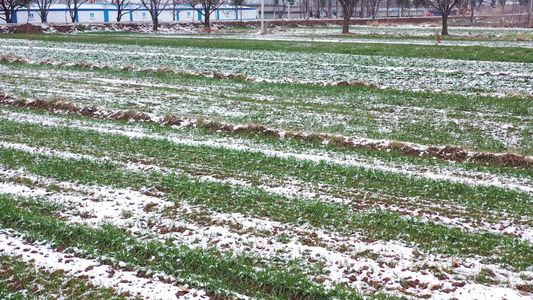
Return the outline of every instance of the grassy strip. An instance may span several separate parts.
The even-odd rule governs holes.
[[[135,109],[162,115],[172,113],[182,116],[195,113],[202,114],[213,101],[229,112],[218,116],[214,114],[208,118],[241,124],[258,123],[291,131],[326,132],[350,136],[355,135],[378,139],[387,139],[433,145],[464,145],[473,151],[505,152],[509,151],[526,155],[533,155],[533,135],[529,118],[532,112],[531,100],[518,97],[501,98],[489,97],[469,97],[453,95],[374,89],[366,87],[345,87],[333,86],[321,87],[312,85],[239,82],[173,74],[145,74],[141,72],[95,71],[106,77],[114,78],[118,77],[138,80],[142,78],[150,82],[161,80],[173,86],[206,86],[222,92],[217,93],[207,92],[199,93],[177,89],[170,91],[166,88],[144,87],[142,93],[124,85],[124,92],[117,101],[95,98],[75,100],[82,105],[95,104],[105,109]],[[107,95],[97,85],[85,86],[80,83],[80,88]],[[188,113],[182,112],[181,103],[191,101]],[[268,103],[251,95],[261,95],[274,99]],[[135,96],[152,100],[140,104],[133,100]],[[18,90],[21,81],[18,77],[12,79]],[[174,97],[180,95],[175,104],[164,97]],[[46,66],[24,66],[24,68],[50,68]],[[26,84],[36,86],[41,84],[33,81]],[[326,101],[311,101],[307,99],[329,99]],[[398,110],[401,118],[394,117]],[[24,93],[32,93],[31,89],[26,89]],[[472,123],[472,113],[477,115]],[[506,145],[505,140],[515,141]],[[112,99],[118,96],[110,93]],[[15,64],[9,68],[19,68]]]
[[[34,34],[30,37],[34,40],[43,40],[57,42],[70,42],[108,44],[182,47],[213,48],[249,50],[267,50],[283,52],[330,53],[381,56],[427,58],[488,61],[523,62],[533,62],[533,49],[514,47],[455,46],[429,45],[414,45],[379,43],[350,43],[312,42],[271,41],[236,39],[200,38],[162,38],[148,34],[144,36],[141,33],[126,39],[121,32],[115,36],[111,33],[103,35],[85,34],[79,33],[75,35],[59,34]],[[1,35],[0,38],[28,39],[28,34]]]
[[[424,222],[414,217],[403,217],[397,214],[380,210],[363,213],[353,212],[348,205],[325,203],[314,200],[301,201],[300,199],[290,198],[274,195],[258,190],[235,187],[221,183],[212,183],[208,184],[183,176],[178,177],[166,177],[164,186],[169,187],[171,196],[177,202],[185,200],[190,201],[195,204],[204,205],[217,212],[237,212],[259,218],[266,217],[276,221],[299,224],[310,224],[315,227],[338,231],[348,234],[361,234],[365,237],[374,240],[401,240],[425,250],[444,254],[479,255],[485,257],[487,262],[502,263],[511,266],[519,270],[523,270],[533,265],[533,250],[528,244],[515,238],[483,232],[479,233],[472,233],[462,230],[430,222]]]
[[[533,170],[511,168],[492,165],[481,165],[465,162],[461,163],[436,160],[431,157],[415,157],[402,155],[392,149],[388,151],[376,151],[364,148],[340,147],[336,145],[316,143],[311,143],[304,141],[288,139],[280,139],[260,134],[250,134],[236,135],[232,133],[217,132],[201,127],[186,127],[179,130],[170,127],[149,123],[136,123],[117,121],[112,119],[106,120],[89,118],[78,115],[60,114],[39,110],[30,110],[16,107],[0,106],[0,117],[2,114],[2,110],[25,114],[29,119],[34,116],[43,117],[58,118],[57,124],[74,122],[85,127],[111,127],[116,128],[120,131],[138,131],[157,136],[172,136],[176,138],[192,139],[198,141],[222,140],[239,144],[243,143],[254,148],[271,149],[295,153],[321,153],[325,152],[338,155],[339,157],[350,156],[380,160],[388,162],[392,165],[413,166],[415,170],[422,169],[423,173],[429,168],[457,169],[461,172],[479,172],[512,177],[533,178]],[[32,126],[28,124],[0,118],[0,130],[5,129],[18,134],[18,128],[38,132],[49,139],[58,139],[55,135],[47,131],[57,132],[56,126],[50,125],[54,129],[45,129],[40,125]],[[71,143],[68,149],[63,147],[66,141],[58,141],[52,148],[80,152],[80,148],[77,150],[76,144]],[[38,139],[29,135],[23,135],[28,139],[24,140],[34,145],[43,145],[43,139]],[[22,138],[15,135],[10,136],[6,134],[2,140],[16,142],[24,142]],[[93,134],[93,130],[82,130],[82,135]],[[99,156],[96,151],[92,152],[90,148],[84,149],[95,156]],[[109,139],[114,139],[114,135],[106,135]]]
[[[281,178],[291,177],[316,186],[327,184],[331,190],[327,192],[346,197],[353,197],[357,190],[373,191],[381,196],[373,201],[384,203],[396,200],[387,194],[399,197],[417,197],[442,200],[447,203],[456,203],[466,204],[469,210],[467,217],[485,219],[495,217],[494,210],[520,220],[522,216],[533,214],[533,206],[530,202],[531,195],[492,187],[472,187],[466,184],[407,177],[403,175],[363,168],[324,163],[318,163],[290,158],[282,158],[269,156],[259,153],[204,146],[192,146],[176,144],[169,141],[150,138],[132,138],[116,135],[112,135],[66,127],[45,127],[35,124],[26,124],[0,119],[0,131],[7,141],[22,143],[102,157],[109,157],[125,162],[137,162],[182,170],[190,174],[203,175],[215,175],[225,178],[240,178],[248,180],[257,185],[263,185],[265,177],[274,178],[270,184],[275,185],[283,185]],[[5,163],[11,160],[9,150],[3,149]],[[486,212],[492,215],[488,216],[478,212]],[[528,174],[532,171],[525,171],[520,174]],[[9,165],[13,168],[20,167],[16,165]],[[32,169],[38,166],[25,166]],[[51,168],[56,168],[52,163]]]
[[[143,187],[154,188],[167,193],[168,197],[175,200],[178,204],[181,200],[204,206],[212,210],[226,213],[237,212],[256,217],[268,217],[276,221],[299,224],[308,223],[316,227],[353,234],[358,233],[375,240],[401,240],[412,243],[425,250],[448,254],[480,255],[486,257],[486,261],[506,264],[518,270],[522,270],[533,265],[533,249],[527,244],[515,238],[489,233],[472,233],[429,222],[423,222],[415,218],[405,218],[393,213],[380,211],[363,214],[354,212],[348,205],[324,203],[319,201],[290,198],[270,194],[256,188],[245,188],[217,182],[204,182],[191,179],[187,176],[165,175],[155,172],[134,173],[125,171],[111,162],[94,162],[84,159],[76,161],[33,155],[20,151],[2,149],[0,159],[5,167],[16,169],[24,167],[30,172],[37,174],[61,179],[139,189]],[[397,185],[406,185],[405,179],[395,175],[391,178],[381,179],[381,175],[368,170],[364,175],[374,177],[377,182],[383,186],[387,186],[389,182],[396,180]],[[445,195],[443,189],[463,191],[467,190],[467,186],[439,184],[435,188]]]
[[[322,111],[332,110],[337,111],[346,110],[346,107],[353,108],[365,108],[369,105],[389,105],[395,107],[417,107],[438,110],[451,109],[453,113],[474,112],[497,113],[504,118],[508,112],[512,115],[530,116],[533,99],[521,97],[500,97],[451,94],[389,89],[378,89],[362,85],[344,86],[329,86],[301,83],[285,83],[253,82],[237,79],[232,80],[165,72],[134,72],[126,70],[100,69],[86,69],[78,67],[0,62],[0,64],[16,70],[32,69],[37,70],[63,70],[90,74],[126,80],[140,80],[152,83],[164,83],[175,86],[177,91],[184,93],[183,87],[195,87],[202,86],[220,89],[225,92],[229,90],[235,91],[237,95],[235,96],[225,94],[224,99],[240,101],[270,106],[279,104],[281,108],[287,108],[291,106],[301,107],[306,111],[310,109]],[[261,95],[275,99],[274,103],[254,99],[245,95]],[[159,88],[147,85],[142,88],[159,90]],[[320,103],[308,99],[321,99]],[[78,77],[74,82],[82,83]],[[63,78],[67,82],[73,79]],[[392,108],[384,107],[385,111]],[[214,91],[208,89],[211,94]]]
[[[41,299],[60,295],[67,298],[74,299],[131,299],[130,293],[124,293],[118,294],[114,289],[97,287],[89,283],[83,278],[72,277],[67,275],[61,270],[53,271],[49,271],[38,269],[32,264],[28,264],[18,259],[4,255],[0,255],[0,298],[6,300],[25,299]]]
[[[237,256],[230,254],[221,256],[212,249],[191,249],[186,246],[171,246],[157,241],[141,242],[123,230],[107,224],[99,229],[67,224],[52,217],[40,214],[38,209],[27,208],[21,211],[17,200],[5,195],[0,195],[0,221],[3,226],[26,232],[29,241],[44,240],[53,243],[55,247],[76,247],[89,257],[105,257],[126,263],[137,268],[145,268],[153,272],[161,271],[180,279],[189,278],[193,279],[180,283],[197,284],[200,280],[201,287],[216,293],[229,289],[252,296],[274,299],[363,299],[359,295],[342,288],[327,291],[322,287],[311,282],[304,274],[304,270],[295,262],[290,262],[284,267],[270,267],[268,263],[262,263],[261,259],[244,254]],[[256,265],[261,265],[262,269],[258,270]]]

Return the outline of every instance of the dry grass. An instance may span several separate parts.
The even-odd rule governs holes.
[[[5,54],[1,56],[1,61],[4,62],[13,62],[15,61],[15,57],[12,55],[7,55]]]
[[[139,69],[140,68],[134,65],[125,65],[124,67],[120,68],[120,70],[127,71],[134,71]]]
[[[267,128],[267,127],[261,124],[257,123],[249,123],[245,126],[240,126],[235,128],[234,132],[237,134],[252,134],[263,133]]]
[[[448,146],[440,147],[430,147],[428,148],[428,152],[434,157],[450,160],[455,161],[463,161],[468,158],[468,152],[462,147],[447,145]]]
[[[270,128],[258,123],[249,123],[243,126],[237,126],[216,120],[210,120],[200,115],[194,123],[189,125],[215,132],[222,132],[247,135],[261,134],[278,139],[282,138],[317,143],[327,143],[332,146],[365,148],[377,151],[393,151],[401,155],[418,157],[422,156],[431,157],[452,161],[476,163],[476,164],[502,166],[523,169],[533,169],[533,158],[513,153],[499,154],[480,152],[468,152],[464,147],[448,145],[441,147],[432,146],[422,150],[401,142],[391,142],[390,144],[374,143],[357,144],[352,138],[342,136],[317,133],[308,134],[300,132],[285,132],[279,129]],[[120,111],[110,114],[102,113],[96,114],[100,110],[94,105],[83,107],[78,106],[65,97],[55,97],[47,100],[38,98],[32,101],[10,95],[0,91],[0,103],[7,106],[24,107],[73,114],[79,114],[87,117],[106,118],[125,121],[146,122],[154,122],[148,114],[132,110]],[[176,115],[168,115],[158,123],[167,126],[176,125],[180,126],[184,121]]]
[[[52,65],[56,62],[55,61],[51,59],[48,59],[44,60],[40,62],[39,63],[39,64],[44,65]]]
[[[55,111],[59,111],[66,112],[71,114],[75,114],[81,111],[81,107],[75,105],[72,101],[67,98],[59,96],[57,96],[50,99],[44,99],[38,98],[34,101],[26,104],[27,106],[39,109]]]
[[[180,118],[174,115],[166,115],[162,121],[162,124],[166,126],[179,126],[182,124],[183,120]]]
[[[92,105],[84,107],[83,107],[80,112],[81,115],[88,117],[94,117],[98,109],[96,106]]]
[[[124,121],[147,122],[152,122],[152,121],[151,117],[147,114],[142,112],[138,112],[133,110],[128,110],[124,111],[119,111],[115,113],[114,113],[107,118]]]
[[[533,169],[533,159],[521,155],[510,153],[500,155],[489,153],[475,153],[470,160],[476,163],[486,165],[497,165],[501,166],[518,168],[523,169]]]
[[[171,74],[176,72],[170,67],[166,66],[161,66],[159,67],[158,67],[156,71],[159,73],[167,73]]]
[[[367,82],[363,81],[354,81],[342,80],[344,81],[340,81],[335,84],[337,86],[363,86],[367,87],[378,88],[378,86],[374,84],[368,84]]]

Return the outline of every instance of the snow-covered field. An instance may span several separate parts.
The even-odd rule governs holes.
[[[0,42],[2,87],[0,114],[0,298],[80,298],[84,297],[158,299],[350,299],[380,297],[420,299],[531,299],[533,290],[533,64],[519,63],[232,49],[57,42],[3,38]],[[283,30],[264,37],[251,34],[237,38],[277,40],[373,43],[372,39],[339,36],[329,28]],[[431,34],[431,27],[358,27],[389,36],[392,44]],[[488,157],[504,157],[503,152],[520,162],[509,168],[494,160],[457,159],[459,148],[469,157],[483,152]],[[474,28],[464,35],[478,36],[490,31],[498,38],[518,34],[527,36],[531,31],[504,32]],[[497,47],[531,48],[530,42],[487,41]],[[146,113],[145,121],[133,121],[135,113]],[[450,155],[427,155],[435,147]],[[132,115],[116,121],[119,110]],[[242,74],[236,79],[219,79],[230,74]],[[169,115],[180,120],[169,126]],[[124,39],[132,39],[143,34],[127,34]],[[263,125],[263,132],[246,131]],[[464,38],[457,42],[466,47],[470,42]],[[154,38],[171,39],[178,36],[165,35]],[[345,86],[338,82],[360,82]]]
[[[215,71],[227,73],[242,73],[261,81],[275,81],[325,82],[347,80],[363,81],[384,88],[404,89],[409,90],[447,91],[459,93],[481,93],[494,95],[525,94],[533,93],[531,85],[533,66],[528,63],[461,61],[445,59],[404,58],[323,53],[319,54],[305,53],[281,53],[276,51],[238,50],[207,48],[197,51],[191,47],[172,48],[170,52],[168,47],[124,45],[115,45],[97,46],[90,44],[73,43],[61,44],[39,41],[15,40],[3,39],[0,45],[1,52],[9,54],[28,57],[37,62],[50,58],[55,61],[88,62],[111,66],[169,67],[176,71]]]

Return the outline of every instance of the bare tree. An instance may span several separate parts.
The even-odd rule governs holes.
[[[418,5],[423,5],[427,7],[431,7],[435,9],[441,13],[442,17],[442,26],[441,35],[449,35],[448,30],[448,18],[453,8],[460,5],[460,0],[422,0],[417,2]]]
[[[381,0],[364,0],[364,2],[368,12],[370,13],[373,20],[377,17],[376,16]]]
[[[65,2],[67,5],[67,10],[69,13],[71,20],[73,23],[77,22],[78,11],[81,5],[88,2],[88,0],[66,0]]]
[[[19,9],[27,5],[28,4],[28,0],[1,0],[0,3],[0,9],[3,11],[0,15],[0,19],[4,20],[7,23],[13,23],[15,14],[16,14]]]
[[[316,10],[315,13],[315,17],[319,19],[320,17],[321,19],[321,11],[326,5],[326,0],[314,0],[314,6]]]
[[[386,2],[386,16],[388,19],[389,15],[389,10],[392,3],[392,0],[385,0]]]
[[[484,1],[482,0],[470,0],[469,3],[471,11],[470,12],[470,22],[473,23],[474,21],[474,13],[477,6],[478,9],[482,5]]]
[[[410,7],[412,4],[411,0],[396,0],[396,4],[398,5],[398,13],[397,17],[404,17],[404,11],[405,9]]]
[[[273,12],[273,17],[274,19],[279,18],[281,18],[282,14],[281,14],[280,15],[280,10],[279,8],[280,4],[280,0],[273,0],[274,9]],[[285,11],[281,12],[283,13]]]
[[[359,0],[338,0],[341,5],[342,12],[343,16],[343,26],[342,33],[344,34],[348,34],[349,32],[349,26],[350,20],[354,12],[354,10]]]
[[[531,12],[533,9],[533,0],[528,0],[530,1],[527,1],[528,6],[527,13],[527,23],[528,25],[531,24]]]
[[[141,0],[142,5],[149,11],[153,24],[153,31],[157,31],[159,26],[159,18],[160,14],[164,11],[165,8],[167,8],[171,0]]]
[[[310,8],[309,10],[310,4],[310,0],[300,0],[300,10],[301,18],[309,19],[310,15]]]
[[[116,19],[118,23],[120,23],[123,16],[139,9],[142,7],[142,4],[138,2],[130,0],[112,0],[112,4],[116,7],[117,11],[117,15]]]
[[[501,23],[503,26],[504,22],[504,18],[505,20],[504,16],[505,10],[506,0],[498,0],[498,4],[502,5],[501,6]]]
[[[51,3],[52,5],[53,0],[32,0],[33,3],[37,4],[38,10],[38,12],[37,12],[40,17],[41,21],[41,23],[46,23],[47,17],[50,9]]]
[[[225,3],[225,0],[186,0],[188,4],[189,4],[204,17],[204,23],[205,27],[209,29],[210,27],[210,17],[213,12],[214,12],[221,6]]]
[[[179,5],[184,3],[184,1],[182,0],[172,0],[172,6],[171,13],[173,17],[173,21],[177,21],[178,20],[179,12]]]
[[[294,6],[296,4],[296,0],[283,0],[284,6],[284,8],[286,4],[289,10],[289,15],[290,13],[290,6]],[[289,16],[288,16],[289,18],[291,17]]]
[[[240,9],[240,17],[241,23],[243,20],[243,7],[245,3],[246,0],[231,0],[231,4],[237,8],[238,6]]]

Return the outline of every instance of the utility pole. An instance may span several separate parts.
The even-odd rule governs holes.
[[[262,35],[265,34],[264,21],[264,0],[261,0],[261,33]]]
[[[533,9],[533,0],[529,0],[529,10],[527,14],[527,23],[528,25],[531,24],[531,12]]]

